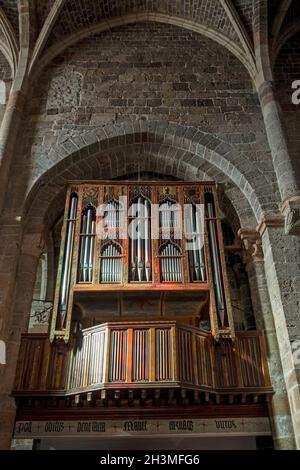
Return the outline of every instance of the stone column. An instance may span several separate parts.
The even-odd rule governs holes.
[[[270,404],[270,411],[272,422],[274,442],[277,449],[286,450],[297,448],[295,438],[296,431],[294,427],[292,418],[293,410],[289,398],[285,376],[283,371],[284,365],[281,355],[278,335],[275,323],[270,299],[273,294],[268,285],[266,276],[263,249],[262,240],[258,231],[241,229],[239,233],[246,249],[245,261],[246,261],[252,300],[257,329],[263,332],[265,337],[267,346],[268,362],[272,384],[275,394]]]
[[[262,237],[263,246],[265,257],[265,263],[266,275],[277,336],[286,385],[288,394],[296,440],[297,448],[300,449],[300,363],[299,359],[300,327],[300,317],[299,313],[300,299],[300,265],[299,261],[300,243],[300,239],[295,236],[287,236],[285,233],[282,219],[267,219],[262,221],[258,228]]]
[[[286,221],[285,226],[286,233],[296,234],[300,232],[300,183],[294,168],[289,154],[287,138],[285,133],[284,128],[280,105],[276,100],[273,88],[273,83],[270,81],[263,81],[258,87],[258,95],[260,100],[266,131],[269,144],[271,150],[274,168],[275,171],[283,205],[281,209]]]
[[[20,236],[16,227],[14,229],[15,239],[7,238],[7,245],[2,246],[7,253],[2,253],[0,264],[0,273],[2,300],[2,304],[0,310],[0,339],[4,341],[6,345],[6,364],[0,366],[0,413],[1,417],[0,426],[0,449],[10,449],[12,435],[15,417],[15,407],[14,400],[10,395],[13,388],[20,343],[21,334],[27,332],[32,297],[39,258],[42,251],[41,234],[29,234],[24,237],[21,251],[18,249]],[[18,271],[16,269],[18,259]],[[4,231],[8,231],[7,226]]]
[[[0,214],[2,210],[9,180],[9,173],[12,159],[13,159],[15,148],[18,141],[18,134],[23,114],[26,98],[26,90],[21,90],[15,91],[12,89],[10,93],[1,125],[0,132],[0,185],[1,189],[0,196]]]

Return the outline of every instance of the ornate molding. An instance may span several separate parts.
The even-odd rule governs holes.
[[[246,262],[253,261],[261,261],[264,259],[264,255],[262,246],[262,242],[260,233],[256,230],[250,229],[239,229],[238,235],[243,243],[246,251]]]
[[[284,202],[281,208],[281,211],[284,217],[285,223],[285,233],[288,235],[300,235],[300,196],[294,196]]]

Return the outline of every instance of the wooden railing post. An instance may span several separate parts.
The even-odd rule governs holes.
[[[127,358],[126,377],[126,382],[128,383],[132,383],[132,379],[133,355],[133,328],[129,328],[127,331]]]
[[[173,381],[177,381],[179,380],[178,373],[178,357],[179,359],[177,348],[177,337],[178,335],[177,328],[178,327],[174,326],[171,328],[172,348],[173,357],[172,361],[173,365],[172,377]]]
[[[150,330],[150,355],[149,353],[150,359],[150,368],[149,372],[150,382],[155,382],[156,380],[156,356],[155,358],[156,352],[155,345],[156,335],[156,331],[155,327],[151,327]]]
[[[111,334],[111,330],[109,326],[107,326],[106,333],[106,342],[107,340],[106,346],[107,344],[106,351],[106,362],[104,370],[104,383],[109,383],[109,379],[110,361],[110,352]]]
[[[192,358],[193,362],[192,366],[193,374],[193,380],[195,385],[198,385],[199,383],[198,379],[199,375],[198,368],[198,355],[196,343],[197,339],[196,333],[194,331],[193,333],[189,333],[191,334],[192,354]],[[203,360],[203,358],[200,359]]]

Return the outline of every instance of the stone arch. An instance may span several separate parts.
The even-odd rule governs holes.
[[[210,154],[213,143],[208,138],[206,148],[198,141],[193,141],[194,151],[186,133],[192,129],[179,128],[173,135],[166,131],[162,134],[158,129],[153,133],[134,132],[113,137],[87,144],[86,140],[92,136],[82,136],[82,148],[77,152],[72,152],[61,161],[42,174],[29,193],[25,205],[26,210],[23,218],[24,232],[22,247],[22,254],[18,269],[20,279],[27,284],[26,292],[31,293],[35,282],[35,277],[34,273],[38,266],[38,262],[41,253],[46,252],[49,240],[48,234],[54,223],[63,211],[66,185],[69,180],[92,179],[109,180],[139,171],[153,171],[168,176],[176,177],[181,180],[192,181],[216,181],[220,186],[220,202],[221,210],[236,232],[241,227],[255,226],[256,218],[249,202],[241,190],[232,180],[228,171],[223,171],[208,158],[203,157],[205,153]],[[25,282],[23,274],[28,268],[28,256],[26,247],[30,243],[36,244],[35,255],[30,257],[32,277],[28,277]],[[111,135],[112,130],[106,129],[104,133]],[[29,306],[30,295],[25,298]],[[222,144],[218,141],[213,144],[217,146]],[[64,145],[71,144],[69,138]],[[26,306],[23,302],[24,314],[26,310]],[[197,151],[201,146],[202,152]],[[181,138],[181,146],[178,144]]]
[[[4,41],[0,39],[0,78],[3,80],[12,80],[14,75],[15,67],[11,57],[10,51],[8,47]]]
[[[244,226],[251,221],[254,226],[261,216],[263,211],[261,205],[254,188],[240,171],[234,163],[239,157],[238,152],[228,144],[212,135],[191,127],[173,124],[167,124],[151,121],[144,124],[138,123],[138,129],[133,123],[125,123],[121,126],[111,125],[75,136],[69,136],[57,146],[52,148],[50,158],[52,165],[43,173],[32,175],[31,182],[24,210],[24,216],[36,213],[45,213],[44,202],[49,196],[54,198],[68,180],[81,179],[111,179],[121,175],[120,170],[126,165],[126,173],[133,167],[141,156],[146,156],[143,160],[143,168],[147,169],[146,165],[151,165],[151,170],[155,170],[184,179],[201,180],[204,172],[208,179],[217,181],[225,186],[227,191],[235,194],[235,203],[239,217],[244,217]]]

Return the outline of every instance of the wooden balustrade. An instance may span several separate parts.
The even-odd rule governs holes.
[[[211,334],[193,327],[179,325],[175,322],[132,322],[128,323],[108,323],[84,330],[80,336],[74,337],[68,345],[55,342],[51,344],[47,335],[23,335],[22,339],[14,395],[68,395],[104,389],[141,388],[182,388],[214,393],[268,393],[272,392],[268,371],[263,337],[256,331],[237,333],[235,342],[223,341],[216,343]]]

